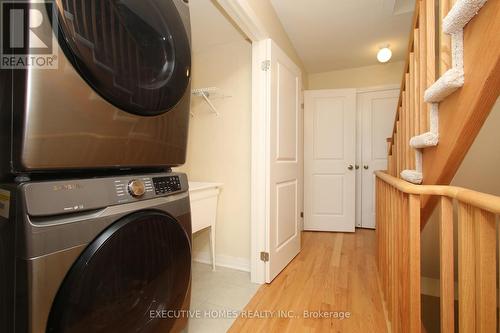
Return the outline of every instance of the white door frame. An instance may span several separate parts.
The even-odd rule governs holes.
[[[261,69],[261,62],[266,56],[262,41],[271,37],[260,20],[249,4],[247,0],[215,0],[239,28],[248,38],[252,44],[252,101],[251,178],[251,250],[250,259],[251,281],[255,283],[265,283],[266,275],[266,267],[264,262],[260,260],[260,252],[266,250],[266,234],[267,212],[269,195],[266,185],[269,179],[269,164],[267,160],[267,145],[268,139],[266,107],[266,82],[264,73]]]

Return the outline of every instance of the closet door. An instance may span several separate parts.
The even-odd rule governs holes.
[[[337,90],[313,90],[305,92],[304,137],[305,216],[304,225],[304,230],[346,232],[355,232],[355,170],[354,166],[356,154],[356,89],[339,89]]]
[[[391,90],[384,90],[367,92],[358,94],[358,114],[361,119],[360,123],[361,149],[361,162],[359,171],[361,180],[361,193],[357,196],[358,202],[361,197],[361,225],[357,225],[366,228],[375,228],[375,179],[374,170],[387,170],[387,138],[391,135],[394,123],[394,119],[399,95],[399,89],[393,89]]]

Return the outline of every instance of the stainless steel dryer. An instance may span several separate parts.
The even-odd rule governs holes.
[[[42,69],[31,67],[24,69],[1,69],[0,75],[0,176],[45,172],[61,172],[67,170],[86,170],[130,168],[161,168],[185,163],[188,128],[190,96],[191,58],[189,8],[186,0],[49,0],[43,5],[40,0],[30,0],[30,5],[37,10],[24,10],[26,22],[32,20],[31,15],[42,13],[42,23],[36,32],[41,37],[59,36],[53,46],[58,65],[56,69]],[[18,52],[25,52],[28,57],[40,51],[31,45],[26,45]]]
[[[31,182],[13,186],[5,185],[0,187],[0,332],[8,333],[79,332],[177,332],[185,326],[187,318],[171,311],[188,310],[190,299],[191,256],[191,229],[187,179],[184,174],[168,173],[61,181]]]

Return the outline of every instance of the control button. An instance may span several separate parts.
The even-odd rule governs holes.
[[[130,194],[132,196],[137,198],[143,196],[145,193],[145,187],[144,183],[140,180],[134,179],[136,180],[131,180],[128,184],[128,191]]]

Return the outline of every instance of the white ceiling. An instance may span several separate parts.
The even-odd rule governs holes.
[[[192,36],[192,51],[195,53],[211,48],[217,45],[239,41],[243,40],[244,38],[240,33],[220,11],[213,2],[213,0],[194,0],[190,2],[190,12]]]
[[[376,55],[379,48],[389,44],[394,53],[391,61],[404,60],[410,31],[414,5],[414,0],[310,0],[306,1],[292,0],[270,0],[274,7],[286,31],[308,72],[312,73],[377,64]]]

